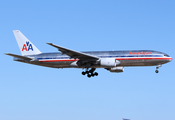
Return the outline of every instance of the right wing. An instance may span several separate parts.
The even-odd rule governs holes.
[[[54,47],[55,47],[64,54],[65,54],[71,57],[72,58],[77,58],[81,60],[87,60],[92,59],[90,60],[94,59],[92,60],[98,60],[99,58],[99,57],[88,54],[87,54],[73,50],[66,48],[56,45],[55,45],[51,43],[46,43],[48,44]]]

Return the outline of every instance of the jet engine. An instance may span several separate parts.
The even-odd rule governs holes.
[[[101,58],[100,61],[100,65],[103,67],[111,68],[112,67],[117,67],[115,66],[120,64],[120,62],[114,58]]]
[[[116,73],[123,72],[124,71],[124,67],[114,67],[106,70],[109,70],[111,72],[118,72]]]

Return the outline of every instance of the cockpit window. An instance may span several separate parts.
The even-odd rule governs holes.
[[[169,55],[165,54],[164,55],[165,57],[169,57]]]

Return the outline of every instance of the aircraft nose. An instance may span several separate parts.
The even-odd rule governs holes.
[[[169,62],[172,61],[172,57],[171,56],[168,60]]]

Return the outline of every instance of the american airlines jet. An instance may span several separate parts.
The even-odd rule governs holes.
[[[121,118],[124,120],[131,120],[129,119]]]
[[[118,51],[99,51],[81,52],[73,50],[60,46],[50,43],[46,43],[49,45],[58,49],[61,52],[51,53],[43,53],[32,44],[19,30],[13,30],[14,34],[18,44],[20,50],[22,55],[17,55],[9,53],[4,53],[7,55],[13,56],[14,57],[14,61],[17,61],[36,65],[55,68],[82,68],[86,70],[82,72],[82,75],[86,75],[90,78],[91,77],[98,76],[98,72],[95,72],[96,68],[103,68],[111,72],[118,73],[118,72],[122,72],[124,71],[124,67],[135,66],[156,66],[156,71],[154,72],[159,73],[158,68],[162,66],[162,64],[169,63],[172,59],[173,58],[164,53],[156,51],[150,50],[140,50]]]

